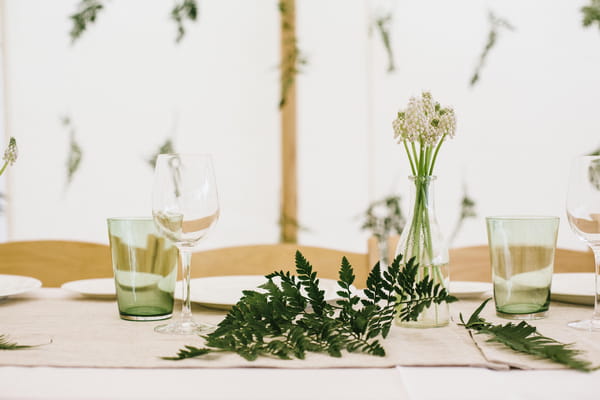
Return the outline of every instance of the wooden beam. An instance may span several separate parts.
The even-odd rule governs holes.
[[[281,242],[288,243],[297,243],[298,218],[297,213],[297,154],[296,131],[297,127],[296,118],[296,88],[295,79],[297,56],[297,51],[295,31],[295,0],[281,0],[279,4],[281,20],[281,61],[280,65],[281,103],[281,125],[282,189],[280,221],[281,230],[280,237]]]

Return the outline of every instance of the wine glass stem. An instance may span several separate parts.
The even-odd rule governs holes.
[[[181,320],[185,322],[192,321],[191,305],[190,294],[190,271],[192,252],[186,249],[179,248],[179,260],[181,267],[182,276],[183,280],[183,295],[182,297],[183,299],[181,315]]]
[[[594,254],[595,265],[594,284],[594,309],[593,320],[598,322],[600,325],[600,319],[599,288],[598,284],[600,283],[598,277],[600,270],[600,247],[593,246],[592,250]]]

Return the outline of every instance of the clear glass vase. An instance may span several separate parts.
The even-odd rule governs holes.
[[[403,254],[403,265],[413,257],[419,265],[417,280],[420,280],[427,276],[431,277],[435,284],[442,284],[447,290],[449,286],[449,262],[448,247],[442,235],[436,218],[434,198],[434,188],[435,176],[410,176],[411,194],[410,198],[411,204],[409,217],[400,237],[395,254]],[[444,302],[440,304],[433,304],[422,312],[416,321],[401,321],[397,316],[396,324],[404,327],[425,328],[446,326],[449,321],[449,308],[448,303]]]

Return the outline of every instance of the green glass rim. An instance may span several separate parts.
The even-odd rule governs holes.
[[[145,217],[143,216],[135,216],[133,217],[113,217],[107,218],[108,223],[109,222],[119,222],[138,221],[152,221],[154,217],[150,216]]]
[[[553,221],[560,220],[560,217],[547,215],[546,216],[540,215],[508,215],[504,216],[490,216],[486,217],[486,221]]]

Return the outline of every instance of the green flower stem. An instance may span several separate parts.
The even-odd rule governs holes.
[[[414,175],[416,174],[415,165],[412,157],[410,151],[406,142],[406,140],[404,140],[403,143],[405,149],[408,156],[409,161],[412,173]]]
[[[424,276],[432,275],[442,284],[444,280],[439,266],[433,265],[433,250],[428,205],[429,190],[431,175],[437,156],[445,135],[444,135],[438,144],[435,149],[420,140],[418,149],[414,142],[411,142],[411,148],[404,140],[403,142],[409,161],[414,178],[415,190],[415,198],[413,208],[413,219],[409,228],[410,236],[413,240],[408,242],[405,250],[405,254],[417,257],[417,261],[422,265]]]
[[[411,142],[411,146],[413,155],[413,157],[417,171],[414,175],[417,175],[418,173],[418,155],[415,144],[414,142]]]
[[[437,158],[437,156],[442,144],[443,144],[445,137],[446,139],[446,134],[444,134],[440,140],[434,152],[433,160],[432,160],[429,168],[428,175],[432,175],[433,173],[434,166]]]
[[[3,174],[9,163],[10,162],[6,161],[5,162],[1,169],[0,170],[0,177]]]

